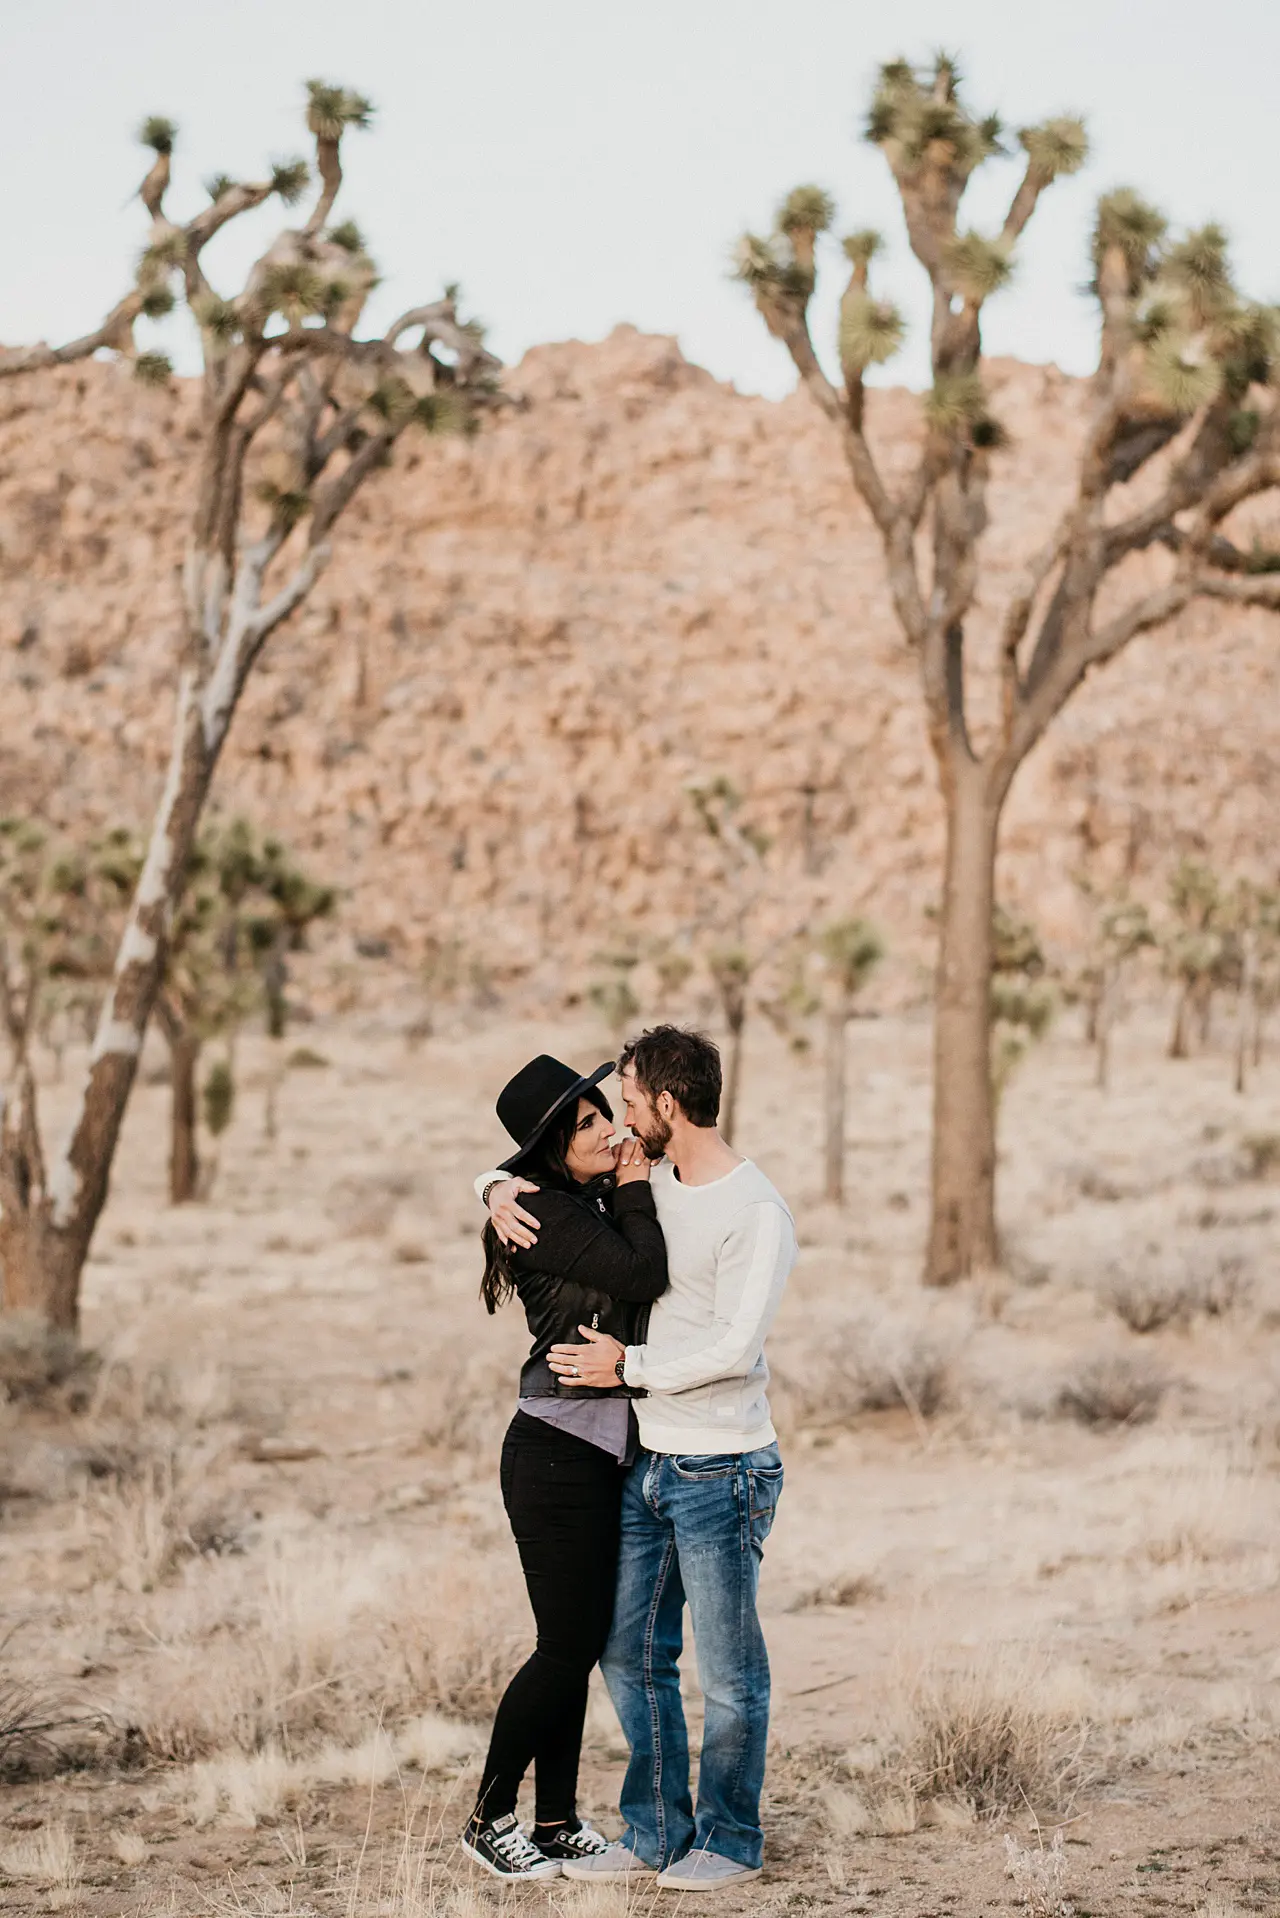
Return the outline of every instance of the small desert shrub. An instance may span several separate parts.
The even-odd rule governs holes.
[[[318,1070],[327,1069],[331,1062],[326,1056],[306,1045],[301,1045],[292,1049],[285,1062],[290,1070]]]
[[[1059,1385],[1056,1401],[1058,1411],[1088,1425],[1101,1426],[1144,1423],[1155,1416],[1169,1383],[1166,1373],[1148,1362],[1119,1353],[1103,1353],[1080,1361]]]
[[[60,1692],[33,1683],[22,1677],[0,1671],[0,1778],[8,1783],[24,1777],[48,1775],[68,1763],[68,1745],[73,1749],[76,1738],[99,1721],[73,1709]]]
[[[79,1377],[87,1377],[95,1363],[92,1356],[84,1351],[71,1334],[54,1330],[33,1314],[17,1312],[0,1316],[0,1401],[35,1401],[50,1395]]]
[[[806,1591],[787,1608],[793,1612],[816,1608],[855,1608],[883,1597],[883,1587],[871,1574],[859,1572],[842,1574]]]
[[[1247,1135],[1241,1140],[1241,1150],[1246,1176],[1254,1180],[1263,1180],[1280,1176],[1280,1133],[1269,1132]]]
[[[943,1409],[950,1394],[954,1344],[926,1323],[912,1319],[890,1319],[873,1326],[860,1321],[828,1328],[823,1342],[808,1349],[803,1373],[783,1365],[779,1370],[780,1400],[791,1424],[816,1429],[839,1427],[865,1413],[906,1409],[913,1417],[927,1419]]]
[[[325,1205],[339,1238],[381,1237],[388,1231],[400,1202],[411,1193],[414,1184],[409,1177],[397,1173],[350,1175],[333,1182]]]
[[[1154,1268],[1114,1274],[1099,1294],[1102,1299],[1133,1332],[1145,1335],[1177,1322],[1185,1323],[1190,1316],[1190,1301],[1185,1285],[1180,1277]]]
[[[1057,1830],[1049,1847],[1041,1845],[1034,1849],[1022,1845],[1011,1835],[1005,1836],[1006,1874],[1012,1881],[1025,1918],[1072,1918],[1074,1908],[1065,1895],[1066,1860],[1062,1832]]]
[[[1125,1272],[1115,1271],[1100,1291],[1100,1298],[1135,1332],[1143,1336],[1171,1324],[1187,1325],[1196,1314],[1224,1317],[1244,1303],[1251,1287],[1241,1257],[1234,1253],[1166,1255],[1153,1252]]]

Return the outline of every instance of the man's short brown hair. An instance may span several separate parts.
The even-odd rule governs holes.
[[[618,1061],[619,1073],[630,1066],[640,1087],[654,1103],[662,1091],[669,1093],[689,1123],[697,1127],[711,1128],[717,1123],[722,1089],[722,1065],[717,1045],[703,1033],[670,1025],[660,1025],[625,1043]]]

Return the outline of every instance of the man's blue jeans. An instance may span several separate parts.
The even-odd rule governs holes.
[[[621,1799],[625,1842],[649,1864],[661,1868],[697,1848],[758,1868],[763,1850],[759,1803],[764,1778],[769,1706],[769,1664],[756,1609],[759,1564],[782,1486],[783,1470],[776,1444],[744,1455],[667,1455],[641,1451],[624,1482],[618,1584],[612,1631],[601,1666],[631,1752]],[[685,1602],[690,1611],[705,1713],[696,1813],[691,1805],[687,1733],[678,1684]]]

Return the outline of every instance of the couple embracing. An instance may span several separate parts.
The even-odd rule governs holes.
[[[783,1472],[767,1402],[763,1345],[795,1257],[794,1225],[784,1200],[756,1166],[733,1151],[717,1130],[722,1071],[717,1047],[701,1034],[663,1025],[626,1044],[617,1065],[629,1137],[616,1144],[612,1110],[600,1089],[613,1063],[583,1077],[544,1054],[505,1086],[496,1110],[519,1150],[476,1183],[489,1208],[481,1295],[490,1313],[516,1295],[533,1339],[501,1457],[501,1486],[537,1625],[536,1649],[503,1694],[464,1850],[480,1865],[509,1882],[564,1876],[604,1881],[648,1878],[677,1891],[715,1890],[759,1875],[763,1848],[760,1813],[768,1725],[769,1667],[756,1607],[759,1562],[781,1489]],[[624,1834],[611,1843],[576,1814],[577,1775],[590,1672],[599,1661],[631,1752],[621,1798]],[[678,1671],[687,1604],[706,1709],[695,1807]],[[535,1769],[536,1823],[523,1829],[515,1816],[518,1789],[531,1762]]]

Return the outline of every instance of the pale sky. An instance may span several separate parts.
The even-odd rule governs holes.
[[[879,287],[919,314],[919,278],[905,246],[883,160],[858,137],[875,65],[902,52],[921,62],[939,43],[960,53],[972,102],[1014,126],[1068,109],[1085,113],[1094,146],[1088,170],[1047,195],[1022,251],[1014,285],[987,308],[987,349],[1087,371],[1093,344],[1092,305],[1080,295],[1092,201],[1115,183],[1136,184],[1182,224],[1218,217],[1229,227],[1245,291],[1280,300],[1275,199],[1275,87],[1280,68],[1280,0],[964,0],[901,0],[890,6],[847,0],[361,0],[2,0],[0,174],[6,182],[5,244],[0,256],[0,341],[59,340],[91,327],[125,288],[146,220],[133,195],[146,163],[131,137],[146,113],[166,113],[181,125],[171,209],[183,215],[202,203],[201,180],[219,169],[254,178],[266,159],[306,151],[301,82],[314,75],[359,88],[377,104],[375,131],[348,137],[342,212],[360,221],[385,278],[369,318],[387,318],[456,279],[508,362],[536,341],[601,337],[620,321],[678,336],[686,355],[744,390],[780,394],[793,384],[789,364],[726,271],[732,241],[745,225],[764,226],[790,186],[814,180],[837,196],[841,228],[880,225],[891,241]],[[972,224],[993,219],[1013,188],[1015,167],[997,163],[973,196]],[[920,328],[886,377],[922,383]],[[242,243],[260,249],[280,215],[267,208]],[[826,305],[839,289],[833,260]]]

